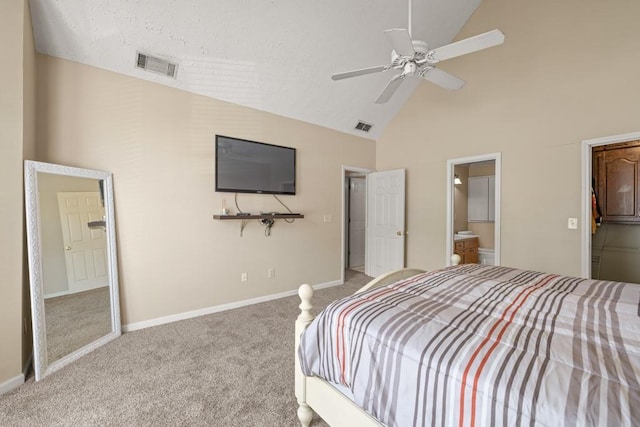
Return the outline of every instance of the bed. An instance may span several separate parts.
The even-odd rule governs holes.
[[[464,264],[429,272],[413,269],[402,269],[377,278],[352,295],[332,303],[315,318],[311,313],[312,288],[305,284],[299,289],[301,313],[296,321],[295,391],[301,425],[308,426],[315,412],[332,426],[403,426],[424,425],[465,426],[560,425],[599,426],[640,425],[640,285],[590,280],[503,267]]]

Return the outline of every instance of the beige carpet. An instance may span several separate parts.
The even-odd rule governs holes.
[[[53,298],[45,299],[45,311],[48,359],[50,363],[59,359],[111,332],[110,296],[108,287],[103,287],[92,290]]]
[[[297,296],[278,300],[128,333],[37,383],[31,377],[22,387],[0,397],[0,426],[277,426],[297,426],[293,368],[294,321],[299,312]],[[350,294],[370,279],[362,273],[348,272],[345,285],[317,291],[314,300],[314,313],[335,299]],[[326,425],[316,417],[312,426]]]

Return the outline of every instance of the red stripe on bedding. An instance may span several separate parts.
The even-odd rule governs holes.
[[[522,296],[522,299],[512,312],[507,322],[503,326],[496,339],[483,358],[474,377],[472,390],[470,420],[470,426],[475,426],[475,420],[477,387],[480,376],[484,367],[490,356],[497,346],[508,327],[512,324],[514,316],[520,309],[531,294],[536,290],[546,285],[558,275],[551,275],[528,287],[522,290],[503,312],[500,318],[492,327],[487,335],[473,353],[464,371],[461,383],[460,406],[460,415],[459,426],[464,427],[464,405],[465,391],[467,383],[467,377],[474,361],[484,346],[490,341],[492,336],[498,325],[504,321],[507,314]]]
[[[336,356],[340,365],[340,381],[343,385],[347,385],[345,377],[346,363],[344,324],[344,319],[354,310],[365,303],[373,301],[377,298],[383,296],[389,292],[396,291],[402,288],[417,282],[422,278],[434,273],[436,272],[431,272],[413,276],[395,284],[389,288],[383,288],[379,291],[361,299],[353,302],[351,305],[345,306],[338,316],[336,340]]]
[[[385,288],[379,291],[345,306],[338,314],[336,342],[336,356],[340,365],[340,382],[344,385],[348,385],[345,378],[346,360],[344,324],[344,320],[350,313],[360,306],[368,302],[374,301],[375,298],[383,296],[388,293],[393,292],[393,289]]]

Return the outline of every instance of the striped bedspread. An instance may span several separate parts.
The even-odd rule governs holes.
[[[302,370],[306,376],[314,375],[349,387],[357,404],[387,426],[640,426],[640,285],[589,280],[500,267],[467,264],[418,275],[400,282],[335,301],[315,319],[302,336],[299,352]]]

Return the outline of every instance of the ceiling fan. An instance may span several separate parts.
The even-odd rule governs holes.
[[[426,42],[411,39],[411,0],[409,0],[409,29],[390,29],[383,32],[393,48],[391,55],[391,63],[387,65],[375,66],[331,75],[333,81],[369,74],[388,71],[392,69],[402,71],[391,79],[375,101],[378,104],[386,103],[393,95],[406,77],[417,75],[446,89],[455,90],[463,88],[465,81],[434,66],[439,62],[498,45],[504,43],[504,34],[498,30],[491,31],[430,50]]]

